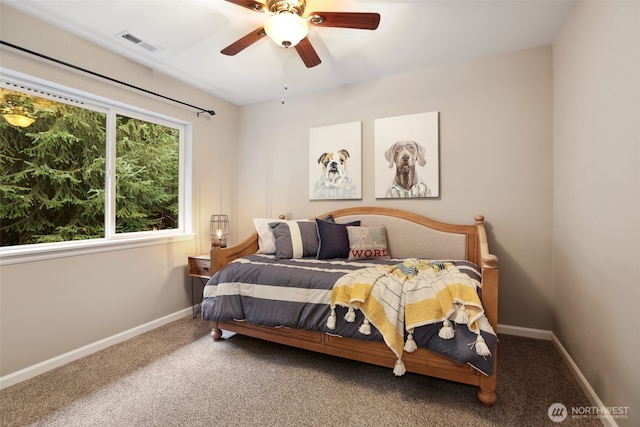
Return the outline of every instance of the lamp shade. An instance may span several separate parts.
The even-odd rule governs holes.
[[[264,28],[267,35],[278,45],[286,47],[291,47],[296,45],[308,35],[308,22],[297,15],[289,11],[282,11],[270,17],[266,22]]]
[[[226,247],[227,245],[229,233],[229,220],[227,215],[216,214],[211,216],[210,221],[210,229],[211,245],[219,247]]]

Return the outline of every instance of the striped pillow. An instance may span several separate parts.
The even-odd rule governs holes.
[[[316,257],[318,251],[319,243],[316,223],[309,221],[292,221],[275,222],[269,224],[275,240],[275,257],[282,259],[291,259],[307,257]]]

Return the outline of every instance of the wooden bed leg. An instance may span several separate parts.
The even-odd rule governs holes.
[[[493,406],[497,399],[497,396],[495,391],[491,391],[480,389],[477,392],[477,396],[480,401],[485,407],[489,407]]]
[[[480,401],[485,407],[489,407],[493,406],[497,399],[496,390],[496,375],[495,371],[496,367],[494,363],[494,374],[489,377],[483,376],[480,380],[479,389],[477,392],[477,397]],[[496,356],[494,353],[494,357]],[[495,364],[495,358],[494,361]]]
[[[218,323],[216,322],[211,322],[211,327],[212,329],[210,334],[214,341],[217,341],[221,339],[222,335],[222,330],[218,328]]]
[[[481,375],[479,383],[479,389],[477,392],[477,397],[480,401],[485,407],[490,407],[494,405],[497,399],[496,389],[497,379],[497,347],[493,353],[494,362],[493,369],[493,373],[491,376],[487,376]]]

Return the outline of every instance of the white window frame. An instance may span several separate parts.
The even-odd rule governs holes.
[[[0,85],[4,88],[29,93],[29,89],[35,91],[34,96],[49,98],[57,102],[81,103],[83,108],[104,112],[107,116],[106,144],[105,215],[105,236],[101,238],[63,242],[47,243],[0,247],[0,265],[4,265],[124,249],[130,249],[136,247],[169,243],[194,238],[192,226],[191,180],[192,172],[191,146],[192,132],[192,124],[188,122],[50,82],[0,67]],[[178,227],[174,229],[124,233],[116,233],[115,214],[115,153],[116,147],[115,124],[117,114],[162,125],[180,130],[179,153],[179,214]],[[74,101],[64,101],[69,98]]]

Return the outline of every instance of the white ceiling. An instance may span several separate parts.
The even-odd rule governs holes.
[[[220,50],[263,24],[267,16],[221,0],[2,0],[5,4],[59,27],[153,69],[189,83],[194,86],[235,104],[240,105],[281,98],[285,65],[289,96],[378,78],[410,70],[458,62],[540,46],[550,45],[574,4],[576,0],[427,0],[391,1],[369,0],[307,0],[306,15],[316,11],[378,12],[381,16],[380,25],[376,31],[314,27],[310,28],[309,38],[322,60],[320,65],[310,69],[305,67],[294,49],[283,49],[266,37],[235,56],[221,55]],[[126,31],[159,49],[152,52],[124,40],[120,35]]]

